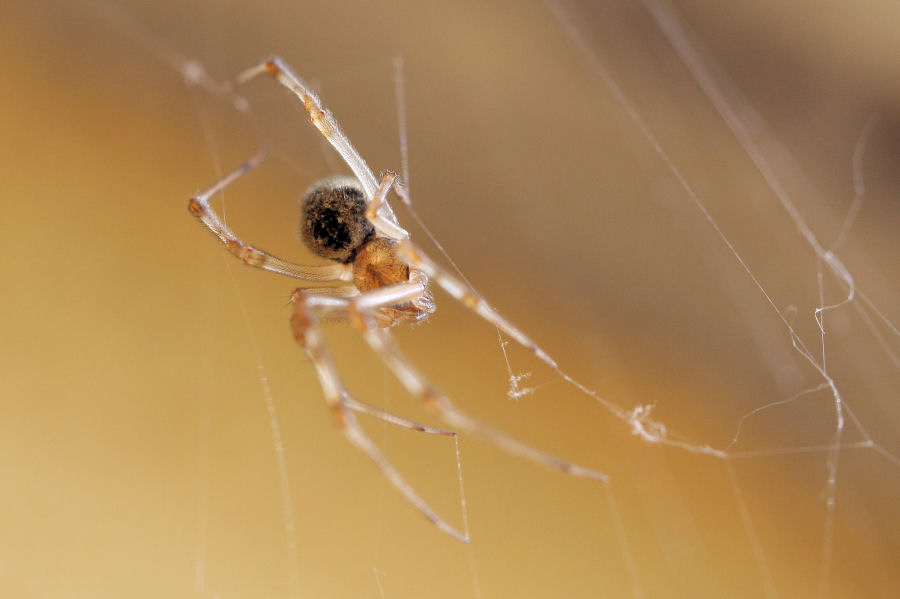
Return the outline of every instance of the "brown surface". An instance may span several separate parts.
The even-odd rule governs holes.
[[[0,587],[8,597],[290,597],[292,571],[301,597],[380,597],[378,574],[385,597],[472,597],[475,577],[485,597],[631,597],[625,557],[631,555],[647,597],[762,597],[769,580],[780,597],[815,597],[820,582],[828,459],[822,451],[733,461],[751,525],[745,525],[725,461],[643,443],[624,423],[513,347],[509,358],[540,390],[514,403],[505,397],[507,374],[493,330],[437,293],[438,311],[427,324],[397,331],[397,338],[426,374],[465,409],[536,445],[608,473],[620,519],[613,518],[604,486],[545,471],[468,437],[459,441],[473,544],[465,548],[437,531],[394,493],[332,427],[312,369],[288,331],[290,280],[242,267],[186,212],[187,197],[253,154],[263,142],[275,145],[273,157],[228,193],[227,222],[247,240],[286,258],[307,258],[293,236],[299,195],[334,166],[301,109],[270,81],[255,82],[248,91],[260,132],[204,93],[191,89],[159,58],[82,5],[41,2],[0,8],[2,171],[0,274],[3,284],[0,438]],[[796,354],[776,314],[541,2],[486,3],[304,3],[121,3],[164,47],[201,60],[216,76],[229,76],[274,51],[322,89],[322,97],[373,169],[400,168],[390,59],[405,57],[413,197],[419,213],[477,289],[556,357],[564,369],[622,409],[654,403],[654,418],[703,445],[725,447],[744,414],[822,382]],[[839,255],[864,291],[895,325],[900,322],[897,248],[900,79],[896,2],[818,3],[813,14],[772,2],[684,2],[683,13],[786,146],[761,149],[773,161],[804,218],[826,246],[837,237],[853,196],[851,157],[868,115],[881,113],[865,158],[866,201]],[[816,260],[794,225],[641,7],[627,1],[569,12],[586,34],[589,49],[626,93],[769,295],[810,347],[818,347]],[[839,454],[830,587],[832,597],[889,597],[898,584],[900,467],[875,449],[846,449]],[[880,449],[898,456],[897,368],[853,305],[826,313],[828,364],[848,407]],[[368,431],[451,524],[462,525],[453,442],[370,425]],[[828,444],[834,431],[833,398],[823,391],[747,419],[738,451]],[[431,423],[346,328],[332,326],[329,337],[348,384],[361,398]],[[295,519],[296,571],[285,538],[282,495],[263,389],[270,391],[283,439]],[[841,301],[842,289],[826,275],[826,304]],[[900,339],[882,324],[876,329],[896,355]],[[750,539],[757,542],[770,575],[761,573]],[[843,440],[862,439],[851,418]],[[794,155],[806,178],[788,168]],[[620,549],[617,523],[631,549]]]

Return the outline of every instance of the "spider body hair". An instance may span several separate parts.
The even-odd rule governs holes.
[[[318,256],[346,264],[352,263],[361,247],[375,237],[375,228],[366,217],[367,201],[363,188],[356,179],[344,176],[336,176],[321,180],[307,190],[301,202],[298,236],[310,250]]]
[[[345,176],[334,176],[319,181],[307,190],[301,202],[298,235],[310,251],[321,257],[352,266],[353,285],[361,293],[403,283],[423,283],[427,289],[420,298],[394,306],[380,308],[376,313],[376,322],[384,328],[400,321],[419,322],[435,310],[432,294],[427,288],[428,279],[425,274],[408,266],[396,253],[396,242],[385,237],[377,236],[375,228],[367,216],[369,205],[363,187],[356,178]]]

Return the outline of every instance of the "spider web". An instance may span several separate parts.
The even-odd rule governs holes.
[[[96,249],[79,234],[94,225],[53,229],[82,264],[106,264],[71,285],[88,298],[91,279],[109,296],[133,299],[126,314],[107,309],[108,328],[85,336],[67,320],[56,328],[83,340],[75,354],[102,358],[102,370],[62,356],[53,363],[80,365],[57,378],[24,364],[9,370],[10,396],[42,379],[75,407],[90,439],[59,425],[52,410],[28,419],[31,435],[8,434],[9,473],[44,472],[28,451],[37,439],[51,439],[46,479],[11,473],[12,512],[39,523],[29,498],[38,497],[51,525],[21,534],[39,542],[3,544],[14,587],[44,596],[70,596],[76,587],[93,596],[332,596],[889,597],[898,582],[898,320],[896,125],[889,117],[900,91],[874,83],[851,50],[877,38],[878,26],[826,4],[821,20],[836,22],[822,66],[814,29],[801,30],[804,15],[736,3],[725,15],[713,5],[551,2],[399,9],[384,17],[365,8],[280,5],[272,12],[228,4],[91,4],[39,17],[11,11],[7,23],[27,23],[59,46],[27,80],[12,69],[24,94],[33,86],[49,104],[59,83],[68,83],[69,119],[47,118],[45,156],[59,156],[54,139],[77,139],[120,198],[121,219],[92,235],[105,241]],[[441,515],[471,532],[472,545],[458,545],[427,525],[329,425],[313,371],[287,332],[289,281],[237,266],[185,215],[181,200],[269,143],[273,156],[226,195],[219,207],[240,236],[276,254],[304,260],[292,237],[297,195],[316,178],[344,170],[292,100],[268,80],[247,87],[245,107],[222,102],[215,83],[275,51],[321,90],[323,99],[371,166],[410,171],[413,211],[394,201],[399,217],[431,254],[453,264],[507,317],[540,343],[561,365],[549,370],[482,322],[442,295],[432,321],[394,334],[419,367],[463,409],[532,444],[610,475],[607,485],[549,472],[464,436],[455,445],[368,422],[368,432]],[[328,336],[347,384],[360,399],[430,423],[350,331],[331,326]],[[79,138],[78,119],[117,123],[130,145],[115,146],[114,127]],[[123,287],[121,272],[154,273],[154,285]],[[111,195],[108,185],[87,181],[85,198]],[[59,575],[38,577],[25,561],[53,565]],[[47,246],[26,236],[6,248]],[[29,42],[11,28],[7,37],[27,49]],[[131,249],[146,236],[153,252]],[[35,231],[59,220],[48,212]]]

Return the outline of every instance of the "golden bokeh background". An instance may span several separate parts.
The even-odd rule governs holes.
[[[892,597],[900,583],[898,335],[860,299],[824,314],[826,363],[844,402],[847,424],[834,460],[825,449],[835,436],[835,398],[824,389],[748,417],[729,460],[641,441],[622,420],[511,345],[512,368],[539,390],[514,402],[506,397],[508,372],[493,329],[439,293],[439,310],[426,325],[396,330],[396,339],[428,376],[467,411],[541,448],[610,474],[610,486],[553,473],[464,435],[459,442],[471,545],[463,546],[430,526],[340,437],[327,416],[313,369],[288,332],[290,280],[241,267],[185,211],[187,198],[269,142],[274,155],[225,195],[226,219],[247,241],[300,262],[309,259],[293,237],[297,197],[337,165],[292,99],[268,80],[249,85],[250,122],[208,93],[187,85],[164,57],[172,53],[198,60],[216,77],[227,77],[274,52],[314,85],[373,169],[400,168],[392,58],[404,57],[413,202],[419,215],[480,292],[556,357],[565,371],[623,410],[652,404],[654,418],[698,445],[725,448],[745,414],[824,382],[795,350],[777,307],[818,358],[823,350],[813,310],[847,295],[825,268],[820,301],[814,252],[641,4],[628,2],[553,2],[574,30],[565,28],[543,2],[58,2],[43,0],[0,7],[2,172],[0,424],[0,588],[4,597]],[[678,1],[676,10],[781,142],[763,136],[759,148],[821,244],[834,249],[865,295],[895,328],[900,320],[900,233],[899,10],[892,1],[793,3]],[[367,430],[422,494],[454,525],[462,526],[455,443],[366,423]],[[432,423],[348,329],[329,327],[329,338],[349,388],[362,400]],[[597,73],[599,64],[620,87],[770,297],[764,297]],[[854,198],[853,155],[864,124],[877,114],[862,164],[867,195],[845,242],[834,247]],[[281,474],[267,405],[275,408],[286,468]],[[397,211],[433,256],[441,255],[407,211]],[[754,113],[739,113],[752,132],[759,133]],[[835,494],[828,492],[829,465],[837,467]]]

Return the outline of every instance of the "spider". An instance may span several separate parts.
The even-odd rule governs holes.
[[[313,253],[332,262],[328,265],[298,265],[270,254],[239,239],[209,206],[209,199],[258,165],[265,158],[265,149],[202,192],[189,199],[188,208],[240,261],[249,266],[316,283],[343,282],[342,286],[304,286],[293,290],[291,328],[295,341],[304,348],[316,370],[324,396],[336,424],[347,440],[373,461],[389,482],[438,529],[465,543],[470,540],[436,514],[378,449],[356,421],[356,412],[368,414],[400,427],[429,434],[456,435],[456,430],[481,437],[510,453],[573,475],[607,481],[607,475],[564,460],[515,439],[461,412],[447,397],[435,388],[394,345],[387,329],[402,321],[419,322],[436,310],[428,282],[433,281],[455,299],[506,334],[555,370],[556,362],[521,331],[503,318],[475,291],[436,265],[424,252],[411,242],[409,233],[401,227],[386,197],[392,189],[401,197],[406,198],[394,172],[386,170],[378,180],[344,134],[329,111],[280,57],[273,56],[246,70],[225,85],[229,91],[261,75],[269,75],[301,99],[311,121],[345,161],[355,177],[331,177],[318,182],[307,191],[301,205],[299,236]],[[443,430],[410,421],[355,399],[346,390],[319,327],[325,319],[349,322],[407,389],[454,431]]]

